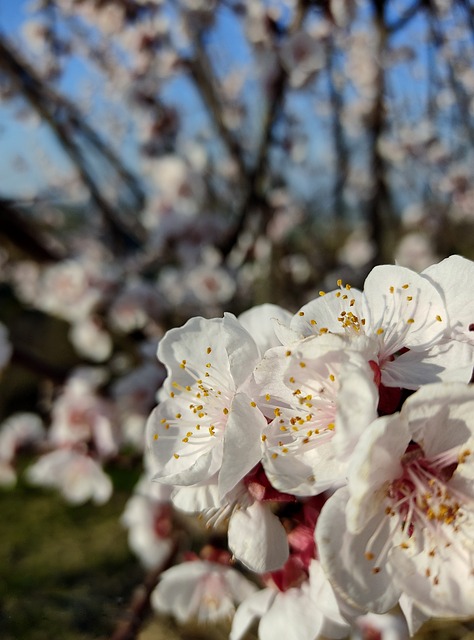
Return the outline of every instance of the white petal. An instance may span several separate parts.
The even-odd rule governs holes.
[[[373,553],[376,559],[389,535],[389,520],[383,513],[367,522],[365,527],[360,534],[351,534],[347,529],[345,510],[349,494],[348,489],[343,487],[330,497],[323,507],[316,526],[316,541],[321,564],[336,593],[346,600],[351,607],[358,608],[362,614],[368,610],[379,613],[386,612],[396,604],[401,591],[394,583],[384,565],[377,574],[372,571],[374,564],[364,556],[368,542],[380,523],[380,518],[384,518],[384,523],[372,547]]]
[[[259,591],[249,597],[242,602],[237,609],[233,619],[229,640],[241,640],[249,629],[253,622],[260,618],[266,613],[277,593],[275,589],[267,588]]]
[[[414,440],[421,445],[426,456],[432,456],[467,442],[474,434],[474,386],[458,383],[438,383],[423,387],[407,399],[401,413],[409,422],[410,431]]]
[[[275,334],[275,321],[289,325],[293,314],[277,305],[268,303],[253,307],[239,315],[238,320],[249,333],[255,341],[262,357],[269,348],[275,347],[282,344]]]
[[[410,557],[399,547],[393,549],[390,560],[391,570],[395,582],[405,594],[413,599],[422,612],[430,616],[439,617],[474,617],[474,591],[473,566],[471,554],[458,548],[453,548],[448,557],[442,559],[437,576],[426,577],[426,569],[434,563],[429,555],[430,549],[426,548],[425,553],[421,553],[414,557]]]
[[[278,517],[272,513],[268,505],[255,501],[249,508],[236,510],[231,517],[229,524],[228,537],[229,548],[239,561],[256,573],[262,573],[276,570],[282,567],[289,555],[288,541],[285,530]]]
[[[350,310],[355,315],[361,319],[362,297],[361,292],[356,289],[344,290],[339,289],[327,293],[303,306],[294,316],[291,323],[291,329],[302,336],[319,335],[322,329],[329,332],[339,334],[346,332],[341,321],[341,311],[346,313]]]
[[[221,503],[219,497],[217,478],[215,476],[199,486],[195,486],[175,487],[171,499],[172,502],[175,507],[187,513],[196,513],[205,511],[209,509],[218,509]]]
[[[429,618],[429,616],[423,613],[416,605],[413,599],[402,593],[399,602],[399,606],[405,617],[410,635],[412,637]]]
[[[245,393],[237,393],[230,408],[229,418],[225,429],[222,465],[218,479],[220,495],[223,496],[227,493],[262,459],[262,433],[267,423],[263,415],[257,407],[252,406],[250,398]]]
[[[366,303],[365,316],[370,309],[371,323],[366,325],[366,334],[375,336],[379,330],[383,330],[381,337],[384,345],[385,355],[393,354],[402,347],[414,348],[412,347],[426,348],[440,340],[447,327],[446,307],[440,294],[434,286],[414,271],[401,266],[383,265],[374,268],[368,276],[364,284],[364,292]]]
[[[347,525],[352,533],[361,532],[366,524],[381,508],[381,504],[385,496],[385,486],[386,482],[398,477],[402,471],[400,461],[410,441],[410,435],[406,421],[398,413],[390,416],[386,416],[376,419],[363,433],[351,459],[348,477],[348,485],[350,492],[350,498],[347,509]]]
[[[323,617],[316,607],[314,602],[310,597],[308,584],[304,584],[301,588],[293,588],[283,593],[278,593],[268,612],[261,620],[259,627],[259,640],[274,640],[279,637],[288,640],[313,640],[318,637],[323,623]]]
[[[422,276],[425,277],[439,289],[444,297],[448,311],[451,328],[455,330],[466,331],[474,319],[474,292],[473,288],[474,278],[474,262],[457,255],[453,255],[436,264],[429,267],[422,272]]]
[[[332,442],[339,458],[344,460],[349,457],[362,434],[377,417],[378,390],[375,384],[373,372],[367,362],[358,354],[354,354],[353,359],[345,365],[339,377],[340,387],[336,400],[336,425],[335,434]]]

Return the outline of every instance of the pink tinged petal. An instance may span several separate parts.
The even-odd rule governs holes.
[[[193,596],[197,582],[201,577],[207,573],[208,569],[202,562],[188,562],[173,567],[162,573],[160,582],[151,595],[151,602],[154,609],[160,613],[172,614],[179,622],[184,623],[193,617],[196,612],[192,609]]]
[[[262,459],[262,433],[267,424],[263,415],[246,394],[238,393],[235,397],[230,409],[228,421],[224,433],[224,443],[222,465],[218,480],[220,495],[223,496],[227,493]]]
[[[450,326],[455,335],[459,332],[468,332],[470,324],[474,323],[474,292],[473,288],[474,278],[474,262],[457,255],[453,255],[443,260],[439,263],[431,266],[424,270],[421,275],[434,284],[444,297],[449,314]]]
[[[278,592],[273,589],[268,588],[259,591],[244,600],[238,607],[233,619],[229,640],[241,640],[255,621],[260,619],[266,613]]]
[[[251,570],[257,573],[263,573],[276,570],[282,567],[288,558],[289,554],[288,542],[285,530],[278,517],[272,513],[267,504],[256,502],[246,509],[236,509],[231,517],[228,532],[228,540],[229,548],[237,559]]]
[[[108,475],[104,473],[102,467],[89,457],[70,449],[59,449],[41,456],[27,471],[26,475],[28,481],[37,486],[49,487],[58,489],[67,501],[73,504],[82,504],[90,499],[97,504],[103,504],[109,500],[113,491],[112,483]]]
[[[371,313],[371,324],[366,326],[367,334],[381,339],[381,358],[384,360],[404,347],[419,349],[425,349],[442,339],[448,325],[446,309],[443,299],[435,287],[424,278],[415,272],[400,266],[383,265],[374,268],[367,277],[364,286],[365,303],[364,314]]]
[[[390,535],[389,527],[390,523],[383,512],[370,519],[361,533],[353,534],[348,531],[345,516],[345,511],[349,494],[348,489],[344,487],[338,490],[325,504],[319,517],[316,528],[316,541],[321,564],[337,595],[347,602],[350,608],[359,609],[361,614],[369,610],[378,613],[384,613],[395,605],[400,595],[400,589],[394,583],[385,566],[377,563],[379,556],[385,557],[384,546]],[[367,547],[371,550],[368,557]]]
[[[355,623],[355,628],[359,631],[355,634],[357,638],[378,638],[381,640],[407,640],[409,636],[409,632],[405,618],[399,613],[393,613],[379,614],[369,613],[365,615],[358,617]]]
[[[361,533],[367,522],[379,512],[385,513],[383,504],[387,483],[401,474],[402,470],[400,461],[410,441],[410,435],[407,423],[399,414],[378,418],[370,425],[361,437],[351,459],[348,477],[348,485],[350,492],[350,497],[347,508],[347,525],[350,531],[356,533]]]
[[[276,321],[289,325],[293,314],[277,305],[267,303],[252,308],[239,315],[238,319],[242,326],[245,328],[255,341],[262,357],[268,349],[281,345],[280,341],[277,337],[274,329]]]

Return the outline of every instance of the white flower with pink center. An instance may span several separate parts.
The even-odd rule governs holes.
[[[98,370],[85,368],[76,370],[67,381],[62,393],[58,398],[53,406],[51,427],[48,436],[52,445],[58,447],[70,447],[86,445],[102,459],[113,457],[119,450],[119,437],[112,404],[98,394],[97,388],[101,381],[102,373]]]
[[[130,548],[140,560],[143,566],[149,569],[156,568],[163,564],[169,557],[174,547],[172,509],[169,503],[170,487],[151,482],[145,473],[135,488],[133,494],[126,503],[124,511],[121,517],[121,523],[128,529],[128,543]]]
[[[424,386],[406,401],[400,414],[378,418],[363,434],[353,454],[347,486],[340,489],[325,504],[316,528],[316,538],[323,567],[338,593],[361,611],[386,612],[397,603],[401,595],[413,600],[422,612],[430,616],[457,617],[474,615],[474,490],[472,482],[474,475],[474,388],[457,383]]]
[[[96,504],[105,504],[110,498],[113,491],[112,483],[109,477],[95,460],[90,457],[72,449],[58,449],[42,456],[26,470],[26,478],[32,485],[56,489],[59,490],[67,502],[74,504],[82,504],[91,499]]]
[[[280,491],[302,496],[315,495],[344,481],[346,463],[360,434],[377,416],[378,391],[365,351],[355,351],[356,346],[363,347],[362,342],[354,343],[343,336],[329,335],[313,336],[292,344],[290,348],[283,347],[270,350],[255,371],[257,404],[270,422],[263,432],[264,450],[262,462],[271,484]]]
[[[147,424],[147,436],[155,471],[154,479],[168,484],[189,485],[200,483],[218,473],[219,492],[223,496],[235,486],[261,459],[262,448],[261,433],[267,422],[246,391],[248,379],[260,357],[256,342],[232,314],[225,314],[224,318],[211,319],[193,318],[180,328],[169,331],[159,344],[158,356],[167,369],[168,375],[161,392],[169,395],[152,413]]]
[[[230,620],[234,614],[236,605],[256,591],[257,587],[238,572],[229,566],[215,562],[196,560],[177,565],[162,573],[160,582],[151,595],[151,602],[154,609],[159,613],[172,614],[181,624],[195,619],[198,623],[214,623],[221,620]]]
[[[339,289],[326,293],[320,291],[320,297],[306,304],[294,317],[290,325],[290,330],[280,327],[280,336],[286,342],[314,334],[319,335],[327,333],[345,334],[357,338],[363,335],[369,338],[372,344],[374,366],[380,370],[381,382],[385,387],[400,387],[413,390],[424,384],[447,379],[468,382],[467,365],[472,365],[472,354],[466,351],[454,353],[453,342],[447,343],[450,329],[448,310],[440,292],[428,279],[409,269],[399,266],[384,265],[375,267],[367,277],[362,292],[338,281]]]

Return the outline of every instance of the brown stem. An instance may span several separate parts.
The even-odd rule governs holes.
[[[58,261],[64,258],[64,253],[54,240],[37,228],[35,223],[31,218],[27,218],[11,201],[0,198],[0,236],[4,235],[5,239],[30,257],[40,262]]]
[[[125,616],[118,623],[109,640],[135,640],[141,628],[146,617],[151,611],[150,597],[153,592],[163,571],[170,567],[173,563],[177,548],[176,544],[165,561],[160,567],[153,569],[147,573],[142,583],[135,589]]]
[[[384,66],[388,35],[385,17],[386,0],[373,0],[374,18],[374,24],[378,41],[378,45],[376,53],[377,63],[377,72],[375,82],[375,98],[372,106],[369,129],[370,149],[370,171],[373,179],[372,192],[367,205],[367,216],[371,231],[371,237],[376,248],[375,262],[387,261],[385,242],[387,235],[387,222],[391,221],[389,217],[389,193],[386,181],[386,163],[380,152],[380,140],[385,128],[385,71]]]
[[[245,227],[250,216],[254,214],[255,209],[261,209],[262,215],[261,227],[265,228],[270,219],[271,211],[266,195],[264,185],[268,162],[268,158],[275,125],[283,106],[287,87],[288,73],[280,63],[279,68],[268,97],[266,111],[263,118],[262,132],[254,166],[247,174],[245,194],[237,215],[237,220],[232,232],[220,246],[221,253],[225,258],[232,250]],[[288,30],[288,36],[300,29],[305,18],[308,7],[306,0],[300,0],[295,7],[292,22]]]

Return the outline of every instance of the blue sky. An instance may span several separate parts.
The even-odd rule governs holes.
[[[0,175],[2,179],[2,195],[21,196],[43,189],[47,182],[42,169],[46,165],[41,160],[41,153],[45,152],[51,161],[49,165],[70,166],[67,159],[47,127],[43,125],[34,127],[19,121],[13,116],[21,105],[17,101],[12,104],[6,102],[0,105]],[[221,62],[224,67],[229,62],[231,66],[237,61],[243,65],[249,59],[245,47],[236,44],[242,40],[237,35],[235,19],[222,12],[218,32],[208,44],[219,56],[223,55]],[[168,83],[165,95],[178,95],[183,109],[185,123],[184,134],[188,133],[202,124],[205,110],[188,84],[183,79]],[[27,7],[30,0],[0,0],[0,30],[16,43],[20,43],[21,25],[28,16]],[[60,82],[59,89],[69,96],[80,96],[84,80],[90,76],[90,68],[76,57],[68,62],[66,72]],[[310,145],[312,159],[316,166],[326,154],[330,131],[321,128],[321,122],[312,116],[314,123]],[[409,73],[399,68],[392,77],[397,94],[413,98],[415,87],[413,79]],[[412,41],[422,33],[422,19],[415,19],[401,35],[393,39],[394,43]],[[137,152],[132,133],[121,153],[136,167]],[[293,108],[300,112],[308,107],[304,98],[296,95],[292,100]],[[257,110],[261,102],[257,96],[249,102],[252,109]],[[102,115],[107,106],[96,100],[93,115],[98,107]],[[400,9],[408,3],[394,0],[389,4],[392,8],[396,6]],[[418,108],[423,112],[425,95],[421,91],[422,95]],[[17,161],[12,168],[11,157],[22,157],[23,161]],[[221,40],[235,44],[219,48]],[[249,122],[256,122],[258,118],[250,117]],[[308,175],[303,180],[308,183]]]

